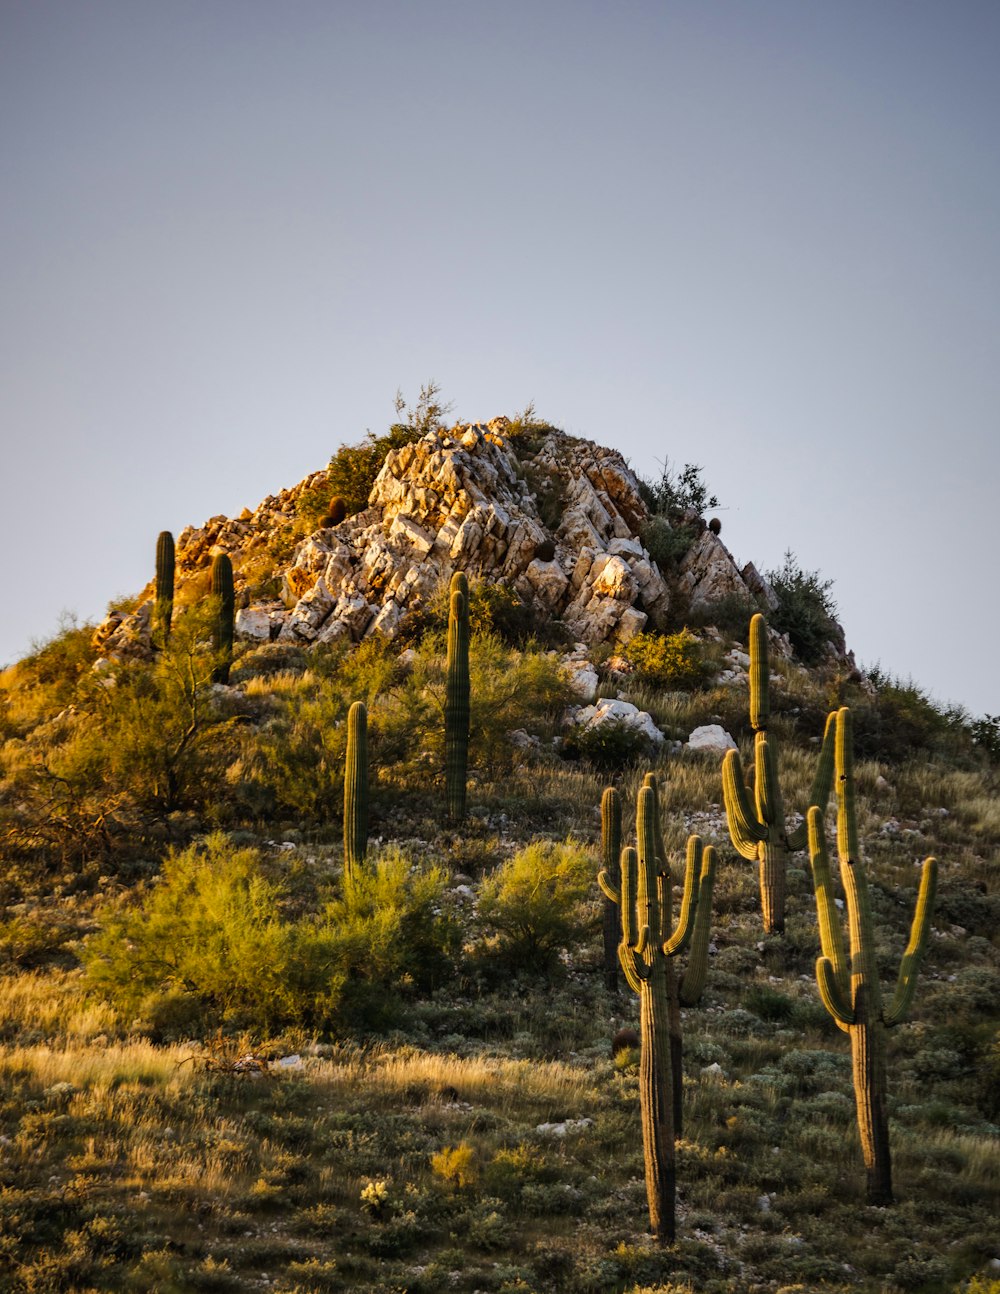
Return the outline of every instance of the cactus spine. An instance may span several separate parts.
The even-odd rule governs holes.
[[[601,804],[602,842],[602,868],[614,890],[620,889],[621,819],[621,800],[618,791],[612,786],[604,789]],[[618,949],[621,933],[618,904],[605,895],[603,909],[603,935],[605,979],[608,990],[614,992],[618,986]]]
[[[622,936],[618,952],[623,974],[640,999],[640,1100],[647,1195],[651,1230],[660,1244],[674,1240],[676,1228],[675,1207],[674,1092],[679,1056],[672,1045],[671,1002],[676,999],[676,980],[671,959],[684,949],[691,937],[698,903],[699,868],[688,865],[678,924],[673,929],[671,878],[662,850],[655,781],[640,788],[637,805],[637,850],[630,847],[622,850],[620,887],[615,886],[604,868],[598,877],[602,890],[621,910]],[[689,857],[700,853],[689,845]]]
[[[349,709],[347,724],[347,746],[345,762],[344,809],[344,879],[351,880],[364,861],[367,849],[368,827],[368,782],[367,711],[363,702],[354,702]]]
[[[214,556],[211,571],[211,593],[218,601],[213,629],[213,647],[219,658],[213,673],[213,682],[227,684],[232,660],[234,629],[235,603],[233,573],[231,560],[227,554],[222,553]]]
[[[156,551],[156,569],[155,596],[153,612],[153,642],[161,648],[165,648],[169,640],[171,625],[174,594],[175,566],[175,548],[173,536],[170,531],[161,531],[158,537]]]
[[[459,571],[451,579],[447,650],[447,668],[445,716],[446,792],[449,819],[456,823],[465,818],[470,714],[469,646],[469,591],[466,576]]]
[[[822,952],[815,966],[821,1000],[840,1028],[849,1033],[858,1126],[867,1176],[867,1197],[870,1204],[883,1205],[893,1202],[886,1094],[885,1028],[900,1022],[909,1010],[928,934],[936,884],[937,862],[933,857],[924,860],[919,895],[892,1005],[883,1011],[867,879],[859,848],[856,823],[850,713],[846,706],[833,715],[836,734],[837,843],[841,877],[848,916],[849,954],[848,958],[833,893],[820,808],[809,808],[808,831]]]
[[[757,863],[764,929],[768,934],[784,931],[787,863],[791,853],[804,849],[808,840],[805,821],[793,833],[786,830],[779,780],[775,737],[768,734],[769,710],[769,673],[766,623],[763,616],[755,613],[750,622],[750,720],[754,735],[755,773],[755,805],[751,807],[738,751],[728,751],[723,761],[723,794],[729,831],[734,847],[744,858]],[[833,769],[833,716],[828,721],[808,803],[824,810],[829,798]]]

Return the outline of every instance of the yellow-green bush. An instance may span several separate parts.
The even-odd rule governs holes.
[[[563,842],[535,841],[519,851],[482,881],[478,915],[495,938],[497,954],[503,963],[525,969],[546,970],[554,966],[560,951],[571,948],[585,937],[594,924],[596,909],[594,902],[596,867],[591,853],[580,843],[570,840]]]
[[[400,989],[426,983],[442,973],[455,942],[455,931],[438,909],[446,878],[438,869],[417,870],[396,850],[379,859],[338,897],[319,888],[307,914],[295,915],[287,876],[255,849],[234,847],[222,833],[215,833],[202,844],[167,854],[159,881],[136,907],[109,915],[102,930],[86,942],[83,955],[89,981],[123,1009],[153,1020],[161,1016],[193,1032],[227,1020],[263,1031],[292,1023],[325,1029],[363,1017],[368,1027],[388,1017]]]
[[[698,687],[705,679],[705,668],[700,641],[685,628],[673,634],[641,634],[630,640],[623,652],[640,682],[671,691],[688,691]]]

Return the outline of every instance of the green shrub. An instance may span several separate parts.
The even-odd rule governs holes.
[[[279,877],[268,874],[256,849],[234,848],[223,834],[215,833],[202,845],[167,853],[159,881],[137,908],[110,916],[100,933],[86,942],[84,959],[90,981],[126,1010],[135,1010],[156,994],[193,995],[214,1017],[245,1019],[266,1028],[291,1020],[311,1022],[327,1018],[337,1004],[345,976],[329,970],[337,958],[335,931],[310,919],[290,920],[281,915],[287,892]]]
[[[204,1029],[223,1021],[267,1031],[292,1023],[321,1028],[356,1020],[370,1026],[390,1017],[399,990],[427,983],[442,973],[456,939],[452,926],[438,914],[445,876],[437,869],[417,872],[397,850],[378,860],[338,897],[316,894],[315,913],[294,916],[288,878],[253,848],[235,848],[223,834],[215,833],[203,845],[167,853],[160,879],[135,908],[110,914],[101,931],[86,942],[83,955],[89,981],[123,1009],[154,1019],[174,1019],[189,1027],[200,1020]]]
[[[719,500],[714,494],[710,494],[702,478],[703,467],[687,462],[678,474],[673,470],[667,460],[663,462],[660,477],[652,480],[639,478],[640,492],[651,512],[673,519],[679,519],[692,512],[701,515],[708,509],[719,508]]]
[[[919,750],[937,753],[958,753],[969,748],[971,740],[964,713],[947,709],[937,704],[914,681],[895,678],[876,665],[867,670],[868,678],[876,693],[869,703],[855,707],[855,748],[859,757],[889,761],[904,760]]]
[[[349,516],[365,509],[375,480],[387,454],[419,439],[421,434],[414,428],[401,424],[394,424],[385,435],[377,436],[370,431],[360,443],[342,446],[330,460],[327,476],[328,490],[343,498]]]
[[[596,771],[609,772],[621,769],[625,766],[647,761],[654,752],[652,740],[642,731],[620,720],[609,720],[593,726],[578,725],[570,729],[563,739],[562,752],[567,758],[586,760]]]
[[[432,381],[422,386],[414,407],[408,407],[400,392],[395,397],[396,414],[405,416],[405,420],[393,424],[385,435],[377,436],[369,431],[361,442],[340,448],[330,461],[324,497],[339,496],[343,501],[348,516],[366,509],[372,487],[387,454],[414,442],[430,431],[444,426],[444,418],[452,406],[440,400],[440,388]],[[322,515],[317,511],[317,519]]]
[[[830,594],[833,581],[822,579],[818,571],[808,572],[803,570],[791,549],[786,551],[781,569],[767,572],[766,577],[778,598],[780,607],[769,615],[769,624],[780,633],[787,633],[794,649],[804,664],[817,664],[823,659],[827,642],[839,643],[843,638],[836,620],[836,606]]]
[[[701,645],[698,639],[685,628],[670,635],[641,634],[631,639],[624,649],[625,659],[632,665],[638,680],[651,686],[672,691],[687,691],[695,689],[705,680],[705,669]]]
[[[479,917],[496,938],[499,958],[507,965],[527,970],[551,971],[561,951],[572,947],[588,934],[594,925],[595,864],[589,850],[571,839],[564,842],[535,841],[522,849],[481,882]]]
[[[680,562],[689,550],[697,537],[697,529],[692,525],[676,520],[672,523],[662,516],[654,514],[641,524],[639,532],[640,540],[661,571],[667,571]]]

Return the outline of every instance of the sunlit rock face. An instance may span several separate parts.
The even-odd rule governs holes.
[[[552,430],[529,437],[511,435],[506,417],[437,431],[387,454],[364,510],[332,527],[294,538],[303,496],[328,489],[326,472],[316,473],[233,519],[218,515],[198,529],[189,527],[177,537],[178,606],[207,594],[207,572],[214,552],[232,556],[237,586],[237,635],[252,641],[327,643],[342,639],[356,642],[376,632],[390,638],[459,571],[513,588],[541,617],[562,619],[578,642],[623,644],[642,630],[664,622],[673,597],[697,612],[726,597],[774,597],[752,565],[739,569],[718,537],[704,528],[682,564],[672,592],[639,536],[648,514],[636,478],[620,452]],[[135,613],[110,618],[98,631],[105,654],[148,651],[151,587]]]
[[[636,535],[647,514],[633,473],[619,453],[552,431],[530,452],[506,434],[506,418],[492,422],[432,432],[419,441],[389,453],[375,482],[366,511],[310,538],[300,548],[283,582],[291,609],[279,634],[283,640],[328,641],[345,635],[355,640],[375,631],[390,635],[457,570],[511,586],[542,614],[563,618],[577,637],[588,644],[627,639],[667,609],[670,594],[658,570]],[[556,553],[548,561],[535,555],[545,540],[552,539]],[[544,486],[547,523],[542,519],[537,489]]]

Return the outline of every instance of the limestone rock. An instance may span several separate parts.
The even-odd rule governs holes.
[[[737,744],[729,733],[718,724],[702,725],[692,731],[687,742],[687,747],[692,750],[724,752],[731,749],[737,749]]]
[[[747,601],[748,612],[754,606],[751,593],[727,548],[714,533],[706,529],[700,535],[681,562],[681,587],[688,597],[691,611],[708,612],[712,604],[727,598],[738,597]]]
[[[603,699],[594,704],[587,706],[573,712],[572,720],[574,724],[590,730],[609,723],[622,725],[637,732],[641,733],[657,746],[664,742],[664,735],[656,726],[650,714],[640,710],[633,704],[619,700]]]

